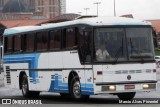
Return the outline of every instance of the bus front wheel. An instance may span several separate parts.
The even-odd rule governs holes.
[[[120,100],[132,100],[134,97],[136,93],[134,92],[128,92],[126,93],[118,93],[117,96],[118,96]]]
[[[38,97],[40,93],[39,91],[29,91],[28,80],[26,75],[23,75],[22,80],[21,86],[22,88],[22,92],[23,96],[27,98],[34,97]]]
[[[76,76],[71,80],[70,91],[71,96],[74,100],[78,100],[87,99],[89,98],[89,95],[82,95],[81,92],[81,87],[80,82],[78,76]]]

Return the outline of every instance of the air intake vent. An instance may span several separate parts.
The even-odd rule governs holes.
[[[10,71],[10,67],[8,66],[6,66],[6,80],[7,84],[11,84],[11,78]]]

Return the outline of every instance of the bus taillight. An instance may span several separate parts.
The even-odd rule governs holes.
[[[97,71],[97,75],[102,75],[102,71]]]
[[[156,69],[153,69],[153,72],[156,73]]]

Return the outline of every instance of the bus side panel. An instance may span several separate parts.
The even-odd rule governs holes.
[[[59,92],[60,90],[60,86],[62,83],[62,71],[63,67],[62,56],[62,52],[50,52],[48,53],[41,53],[37,61],[37,68],[35,69],[39,69],[37,71],[33,72],[32,71],[32,75],[37,74],[37,79],[36,77],[37,82],[36,83],[32,82],[30,82],[30,88],[31,86],[30,90],[39,91],[44,91],[55,92]]]
[[[63,67],[63,61],[62,56],[62,52],[51,52],[47,55],[49,56],[48,59],[48,65],[49,63],[48,68],[51,69],[62,69]],[[42,57],[39,62],[43,61]]]
[[[31,90],[45,91],[56,92],[51,88],[55,88],[54,87],[53,85],[55,84],[52,83],[54,79],[56,74],[58,75],[58,72],[54,71],[39,71],[38,74],[39,79],[38,77],[39,81],[39,84],[38,82],[36,89],[34,88]],[[58,90],[58,89],[56,86],[57,90]],[[53,87],[51,87],[52,85]]]
[[[69,93],[68,80],[68,75],[70,71],[71,70],[65,70],[61,71],[56,71],[52,72],[51,79],[51,83],[50,87],[49,92],[54,92],[65,93]]]
[[[77,50],[73,50],[71,51],[67,51],[63,52],[63,63],[64,69],[71,69],[71,70],[69,71],[65,70],[67,71],[64,71],[64,72],[68,71],[67,72],[73,71],[77,72],[78,75],[80,79],[81,86],[81,90],[82,94],[86,95],[90,95],[94,93],[93,84],[93,79],[92,66],[90,65],[85,65],[87,66],[81,65],[79,58],[79,56]],[[84,70],[86,69],[91,69],[89,70]],[[72,67],[74,69],[72,71],[72,69]],[[69,74],[68,75],[68,76],[65,77],[69,77],[69,75]]]
[[[93,73],[92,69],[88,70],[85,70],[84,79],[85,79],[85,83],[82,83],[81,86],[81,91],[83,95],[94,95],[94,86],[93,82],[94,76],[93,78]]]
[[[50,87],[48,91],[51,92],[67,93],[69,93],[69,86],[68,81],[69,75],[71,71],[72,70],[65,70],[61,71],[52,71],[51,74],[53,74],[48,77],[50,78],[51,76],[51,82],[48,83],[50,83]],[[85,86],[85,79],[84,70],[79,70],[75,71],[78,75],[80,79],[81,86]]]
[[[10,64],[4,64],[5,76],[4,81],[5,79],[5,86],[12,88],[16,88],[19,89],[19,75],[22,70],[17,70],[19,69],[23,69],[24,66],[28,66],[27,63],[13,63],[15,64],[12,63]]]
[[[84,67],[84,65],[81,65],[78,54],[77,50],[73,50],[71,51],[67,51],[63,52],[63,66],[64,68],[68,68],[73,69],[71,68],[79,69],[83,69]]]

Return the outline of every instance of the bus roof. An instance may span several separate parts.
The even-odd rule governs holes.
[[[79,24],[85,24],[93,26],[114,26],[125,25],[123,26],[128,25],[150,25],[151,27],[151,23],[149,22],[144,21],[140,20],[133,19],[129,18],[119,17],[94,17],[90,18],[84,18],[78,19],[71,21],[63,22],[59,23],[45,24],[44,24],[40,26],[28,26],[18,27],[10,28],[5,30],[4,35],[12,35],[25,32],[40,30],[45,29],[60,27],[72,25]]]

